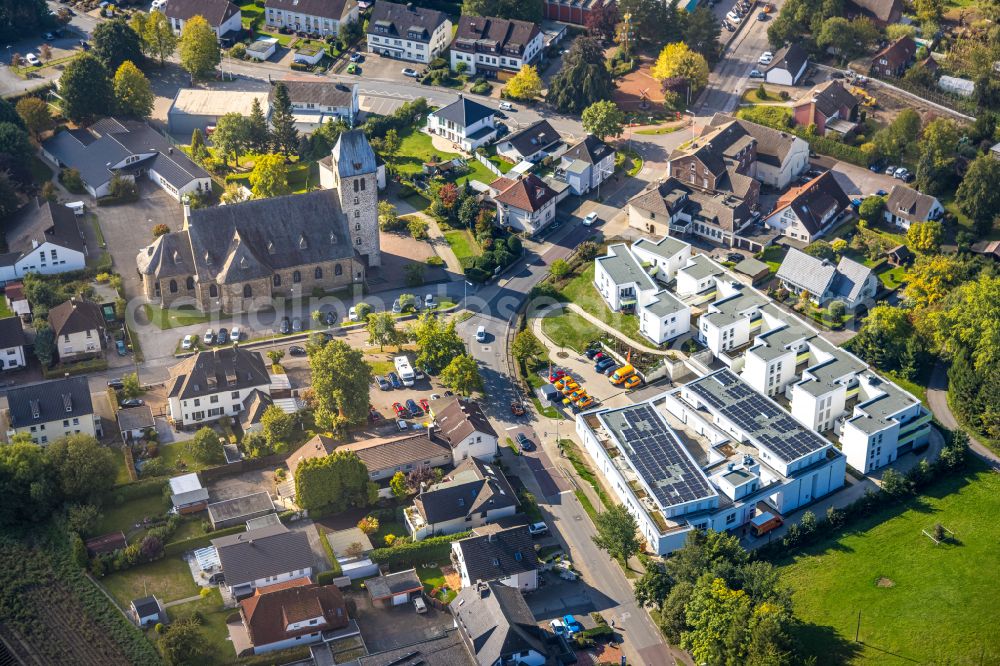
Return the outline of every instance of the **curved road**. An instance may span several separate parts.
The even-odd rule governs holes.
[[[964,429],[952,413],[947,401],[947,390],[948,386],[947,365],[940,361],[935,366],[927,390],[927,398],[928,404],[935,418],[945,427],[953,430]],[[996,470],[1000,470],[1000,457],[990,449],[970,435],[969,440],[971,450],[985,462]]]

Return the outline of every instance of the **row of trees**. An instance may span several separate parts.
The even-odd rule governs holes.
[[[18,102],[17,108],[8,101],[0,99],[0,222],[4,221],[20,207],[23,195],[31,192],[35,189],[30,168],[33,150],[29,137],[29,127],[46,128],[44,120],[36,121],[38,105],[46,106],[35,97],[26,97]],[[45,115],[48,111],[47,106],[40,114]],[[32,121],[32,125],[27,125],[26,117]],[[0,246],[6,245],[0,237]]]

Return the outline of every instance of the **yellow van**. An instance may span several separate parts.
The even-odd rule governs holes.
[[[611,383],[615,385],[621,384],[629,377],[635,373],[635,369],[629,364],[625,364],[614,372],[610,378]]]

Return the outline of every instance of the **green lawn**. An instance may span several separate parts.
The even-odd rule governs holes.
[[[499,169],[501,173],[505,174],[509,172],[515,165],[510,162],[503,159],[495,155],[492,155],[487,159]]]
[[[950,478],[935,484],[923,497],[875,513],[851,530],[814,546],[780,568],[784,579],[794,590],[795,614],[806,623],[799,637],[807,649],[818,658],[818,664],[899,664],[903,663],[1000,664],[1000,643],[997,639],[993,578],[1000,558],[1000,541],[994,517],[1000,509],[1000,475],[988,473],[977,463],[969,480]],[[921,531],[930,530],[938,522],[956,534],[957,543],[936,545]],[[861,611],[860,646],[852,643]]]
[[[398,537],[407,535],[407,531],[405,525],[401,523],[392,521],[380,521],[379,529],[374,534],[370,535],[370,540],[375,548],[385,547],[385,535],[392,534]]]
[[[548,316],[542,320],[542,329],[544,334],[559,346],[569,347],[579,352],[584,351],[590,342],[601,337],[602,331],[577,313],[562,310],[561,314]]]
[[[679,124],[678,126],[664,127],[649,129],[638,130],[633,133],[643,135],[661,135],[670,134],[682,128]]]
[[[190,307],[171,309],[164,309],[158,306],[144,303],[143,308],[146,316],[154,325],[163,330],[206,322],[210,320],[210,315]]]
[[[107,506],[102,509],[102,517],[95,529],[95,533],[102,534],[118,531],[128,534],[135,524],[148,517],[162,516],[171,507],[161,494],[127,501],[117,506]]]
[[[588,313],[596,317],[633,340],[638,341],[643,340],[639,332],[639,319],[635,315],[609,311],[606,303],[596,289],[593,283],[594,277],[594,263],[589,263],[585,269],[562,289],[562,293],[566,298],[579,306]]]
[[[413,175],[421,172],[424,162],[430,161],[434,158],[444,160],[461,156],[457,153],[442,151],[435,149],[430,136],[416,128],[411,129],[401,133],[401,146],[396,161],[396,168],[401,175]],[[470,171],[466,174],[459,176],[456,180],[461,181],[466,178],[483,182],[489,183],[496,179],[495,175],[473,157],[467,160]]]
[[[171,473],[175,471],[191,472],[200,470],[208,466],[195,460],[187,452],[185,442],[181,441],[159,446],[159,455],[163,460],[167,470]],[[179,465],[183,464],[183,470]]]
[[[198,610],[202,617],[201,630],[208,639],[211,649],[207,659],[204,663],[213,665],[232,664],[235,660],[235,653],[233,645],[229,638],[228,629],[226,625],[226,618],[237,610],[223,608],[222,599],[218,589],[212,589],[211,594],[201,599],[169,608],[167,612],[171,621],[184,618]]]
[[[877,276],[885,288],[891,290],[896,289],[904,284],[906,272],[906,268],[902,266],[889,267],[885,270],[875,272]]]
[[[443,235],[460,262],[467,257],[472,258],[481,255],[481,249],[469,230],[468,229],[456,230],[444,231]]]
[[[153,594],[164,603],[197,595],[200,588],[194,581],[188,564],[179,557],[166,557],[151,563],[141,565],[128,570],[110,574],[101,579],[101,583],[107,590],[122,606],[127,608],[131,600]]]
[[[5,298],[0,298],[0,319],[12,317],[13,313],[8,306]]]
[[[443,573],[439,567],[432,567],[418,566],[416,569],[418,576],[424,585],[425,592],[429,595],[433,588],[444,586],[446,583]],[[456,596],[457,591],[449,589],[445,592],[439,593],[437,598],[444,603],[449,603]]]

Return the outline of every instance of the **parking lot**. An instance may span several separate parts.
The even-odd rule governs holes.
[[[454,626],[454,620],[450,613],[438,610],[428,603],[426,613],[417,614],[412,603],[386,608],[375,608],[366,592],[359,592],[351,590],[345,592],[345,597],[357,607],[353,617],[357,622],[369,653],[374,653],[395,649],[438,637]]]

